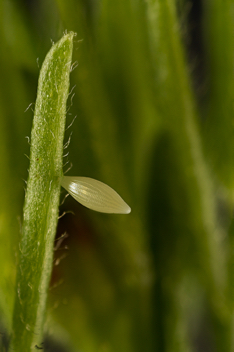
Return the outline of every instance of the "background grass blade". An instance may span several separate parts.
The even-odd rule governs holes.
[[[202,42],[204,50],[204,64],[207,68],[207,87],[202,108],[203,116],[201,123],[201,129],[204,139],[204,146],[208,152],[210,165],[215,171],[221,183],[229,189],[233,188],[234,175],[233,162],[233,137],[233,98],[234,82],[232,74],[234,67],[234,54],[233,50],[234,42],[233,33],[234,29],[233,16],[233,0],[228,0],[224,2],[220,0],[208,1],[204,3],[204,15],[202,24],[204,28],[205,34]],[[232,194],[230,191],[227,196],[231,201]]]

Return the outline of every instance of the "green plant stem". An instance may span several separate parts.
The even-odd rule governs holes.
[[[13,317],[11,348],[16,351],[33,351],[42,343],[47,294],[52,267],[54,238],[56,233],[60,192],[60,181],[62,174],[63,143],[65,126],[66,104],[68,96],[70,71],[72,55],[74,33],[71,32],[63,36],[61,40],[52,46],[42,66],[39,79],[38,90],[31,139],[30,166],[24,208],[22,236],[20,247],[20,254],[16,286],[16,293]]]

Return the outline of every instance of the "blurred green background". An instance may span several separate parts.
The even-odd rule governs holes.
[[[67,175],[88,176],[101,180],[115,189],[133,209],[130,215],[111,215],[99,214],[86,209],[68,197],[61,207],[61,214],[68,212],[59,220],[54,263],[48,302],[44,350],[56,352],[84,351],[89,352],[225,352],[234,350],[234,276],[233,177],[233,105],[234,90],[233,69],[234,32],[233,19],[234,0],[27,0],[0,0],[0,246],[0,351],[6,351],[11,327],[11,317],[14,299],[14,282],[17,263],[25,182],[27,176],[29,148],[28,138],[31,128],[39,71],[45,56],[52,44],[62,36],[65,30],[76,32],[71,79],[71,92],[68,103],[66,142],[72,132],[70,145],[65,151],[64,172],[73,164]],[[66,193],[62,190],[61,203]]]

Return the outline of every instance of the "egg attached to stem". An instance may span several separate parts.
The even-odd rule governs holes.
[[[118,193],[109,186],[97,180],[87,177],[63,176],[61,182],[62,187],[66,189],[71,196],[84,206],[95,211],[104,213],[127,214],[131,213],[131,209],[126,202],[122,199]]]

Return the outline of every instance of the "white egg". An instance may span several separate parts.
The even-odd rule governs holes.
[[[107,185],[97,180],[87,177],[77,177],[63,176],[61,184],[69,193],[76,200],[83,205],[88,208],[99,212],[108,213],[127,214],[131,212],[131,208],[127,204],[119,195],[117,192]]]

